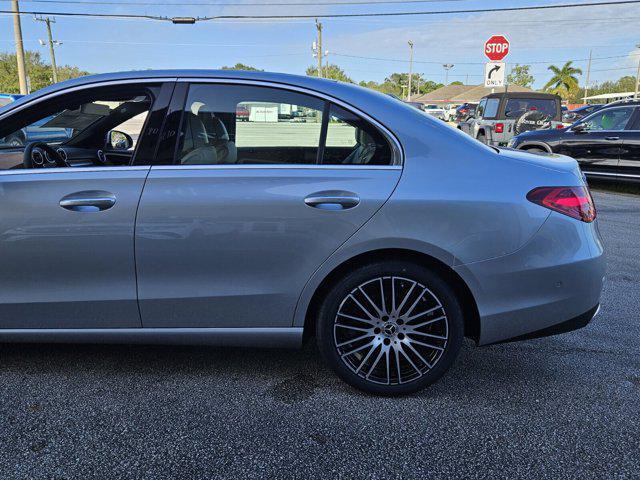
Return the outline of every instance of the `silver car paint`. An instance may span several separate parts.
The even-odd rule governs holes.
[[[373,250],[394,248],[411,250],[429,255],[455,270],[471,290],[481,316],[481,343],[490,343],[537,330],[587,311],[598,303],[604,265],[601,245],[595,227],[555,213],[526,201],[526,193],[536,186],[583,185],[576,161],[562,157],[546,158],[519,152],[503,151],[499,153],[389,97],[353,86],[320,79],[267,73],[171,71],[103,75],[69,82],[70,86],[80,88],[93,83],[136,79],[141,77],[212,78],[281,84],[285,88],[299,88],[336,98],[365,112],[391,130],[399,140],[404,151],[404,166],[399,183],[388,201],[384,204],[385,191],[378,194],[376,205],[383,207],[367,221],[368,214],[351,221],[349,228],[341,229],[332,253],[328,243],[321,245],[327,249],[314,256],[317,267],[302,288],[299,281],[284,282],[277,276],[290,271],[294,262],[288,262],[286,272],[281,272],[268,250],[250,253],[256,265],[242,271],[250,278],[235,277],[240,293],[249,293],[257,318],[263,313],[255,300],[256,272],[264,273],[258,279],[267,282],[257,298],[276,292],[265,313],[270,317],[277,311],[296,313],[275,325],[293,325],[300,334],[310,299],[325,276],[343,262],[359,254]],[[152,201],[139,238],[140,243],[151,242],[161,253],[160,241],[154,237],[154,231],[165,235],[170,231],[178,238],[194,224],[188,220],[167,218]],[[271,197],[263,184],[257,188],[264,198],[302,202],[309,191],[300,188],[300,181],[288,182],[274,173],[274,184],[284,189]],[[375,194],[367,189],[362,194],[355,184],[348,186],[342,170],[333,182],[325,170],[307,169],[314,174],[311,184],[322,178],[323,189],[334,189],[336,184],[365,197]],[[202,273],[207,269],[198,265],[214,258],[214,251],[203,255],[201,242],[200,250],[173,252]],[[210,325],[233,324],[237,302],[228,303],[221,297],[223,308],[210,317]],[[316,235],[328,235],[349,211],[325,212],[330,220]],[[292,223],[292,212],[273,207],[268,221],[284,225]],[[171,293],[141,295],[142,312],[158,300],[162,303]],[[160,272],[164,258],[145,259],[147,272]],[[35,101],[58,93],[58,86],[36,94]],[[182,315],[190,322],[197,318],[189,312],[191,302],[184,302]],[[206,210],[201,203],[195,207],[201,211],[186,215],[201,221]],[[222,194],[228,205],[240,205],[226,189]],[[213,225],[214,238],[226,239],[220,225]],[[371,186],[366,167],[360,174],[362,184]],[[241,237],[239,232],[226,238],[257,244]],[[391,193],[394,178],[389,178],[383,189]],[[204,304],[196,301],[195,313],[203,313]],[[29,101],[23,99],[11,104],[20,108]],[[179,320],[174,310],[168,317],[172,323]],[[0,120],[12,110],[5,107],[0,112]],[[198,288],[198,279],[192,278],[187,285]],[[154,167],[150,178],[163,177]],[[276,253],[281,256],[286,249],[277,244]],[[248,326],[246,314],[241,316],[242,326]],[[265,325],[254,317],[251,325]],[[198,292],[201,298],[216,294]],[[222,278],[214,278],[212,285],[218,285]],[[295,257],[299,251],[291,249],[288,253]],[[307,216],[302,224],[313,224]],[[177,175],[182,183],[186,172]],[[175,259],[171,268],[180,268]],[[312,262],[303,266],[311,271]],[[201,193],[191,198],[200,200]]]
[[[123,328],[141,327],[137,303],[133,244],[136,209],[149,167],[113,168],[83,169],[55,168],[28,173],[15,170],[0,174],[0,310],[0,328]],[[111,192],[117,196],[116,205],[108,210],[97,212],[76,212],[60,208],[60,200],[69,194],[89,190],[103,190]]]

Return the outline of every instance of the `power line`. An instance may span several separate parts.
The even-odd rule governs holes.
[[[381,61],[404,63],[404,60],[400,59],[362,56],[345,54],[335,52],[331,52],[332,55],[342,57],[359,59]],[[546,65],[562,61],[580,62],[590,60],[587,58],[582,59],[571,59],[565,60],[543,61],[538,61],[526,62],[527,65]],[[593,57],[592,60],[604,60],[624,58],[631,56],[638,56],[640,53],[631,53],[627,55],[620,55],[600,57]],[[414,60],[414,63],[425,64],[431,64],[438,65],[444,63],[440,61],[424,61]],[[487,62],[457,62],[458,65],[483,65]]]
[[[190,1],[180,2],[161,2],[127,1],[119,2],[111,1],[69,0],[21,0],[25,3],[61,4],[86,5],[135,6],[209,6],[213,7],[222,6],[244,7],[253,6],[309,6],[309,2],[272,2],[266,3],[254,2],[238,4],[239,3],[209,2],[194,2]],[[417,4],[434,3],[456,2],[469,1],[467,0],[370,0],[356,1],[352,0],[342,1],[321,1],[313,1],[314,6],[319,5],[346,6],[369,5]]]
[[[70,17],[87,17],[121,19],[145,19],[171,21],[175,23],[194,23],[198,21],[204,21],[234,19],[301,19],[324,18],[388,17],[413,16],[424,16],[471,13],[489,13],[562,9],[604,6],[640,4],[640,0],[616,0],[608,2],[601,2],[528,6],[491,8],[429,11],[403,12],[378,12],[346,13],[340,14],[336,13],[272,15],[223,15],[200,17],[176,17],[172,18],[142,14],[120,14],[98,13],[64,12],[21,11],[19,15],[65,16]],[[9,10],[0,10],[0,14],[14,13]]]

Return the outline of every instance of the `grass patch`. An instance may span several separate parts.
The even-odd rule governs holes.
[[[600,179],[588,179],[589,187],[593,190],[614,193],[623,193],[627,194],[640,195],[640,183],[627,182],[623,181],[616,181]]]

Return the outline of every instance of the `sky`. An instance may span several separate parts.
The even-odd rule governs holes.
[[[454,64],[448,80],[478,84],[483,81],[483,44],[492,34],[503,34],[510,40],[511,52],[507,58],[507,71],[514,63],[530,64],[537,88],[541,88],[551,76],[547,69],[549,64],[561,65],[569,59],[586,72],[589,50],[593,55],[591,83],[617,79],[624,75],[635,75],[640,52],[636,46],[640,41],[640,4],[536,11],[338,19],[322,18],[324,49],[329,51],[327,61],[338,65],[353,79],[382,81],[392,72],[408,72],[409,40],[414,43],[414,71],[436,82],[445,82],[444,63]],[[241,62],[265,70],[301,74],[318,61],[312,57],[311,45],[317,36],[314,19],[256,21],[252,20],[217,20],[188,25],[176,25],[161,21],[72,18],[58,16],[53,26],[54,38],[63,43],[56,49],[57,63],[71,65],[93,73],[129,70],[174,68],[216,68]],[[86,0],[73,4],[45,0],[35,1],[20,0],[22,11],[125,13],[177,16],[329,14],[334,13],[436,11],[569,3],[588,3],[595,0],[511,0],[434,0],[362,5],[321,5],[324,0],[310,1],[305,5],[271,6],[267,0]],[[48,48],[40,45],[37,40],[46,38],[45,24],[23,15],[22,26],[26,50],[39,50],[48,62]],[[11,15],[0,15],[0,52],[14,52],[13,27]],[[0,0],[0,10],[10,10],[11,1]],[[304,0],[277,0],[277,3],[304,3]],[[149,5],[126,5],[127,2],[144,3]]]

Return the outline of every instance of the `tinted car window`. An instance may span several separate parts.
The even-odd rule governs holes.
[[[632,115],[634,110],[633,108],[613,108],[596,112],[596,113],[580,122],[586,130],[593,131],[615,131],[624,130]]]
[[[324,101],[299,93],[265,87],[233,85],[214,85],[194,84],[190,87],[183,115],[176,163],[190,164],[316,164],[318,158]]]
[[[498,98],[491,98],[487,100],[483,116],[485,118],[496,118],[500,101]]]
[[[487,99],[482,99],[476,109],[476,111],[477,117],[481,118],[483,117],[484,109]]]
[[[557,105],[555,99],[538,99],[516,98],[511,98],[507,100],[505,108],[505,117],[510,118],[520,117],[521,115],[530,111],[538,111],[555,118],[557,111]]]
[[[332,104],[330,111],[326,140],[323,157],[323,164],[370,165],[392,165],[393,158],[389,143],[377,129],[356,115]]]

